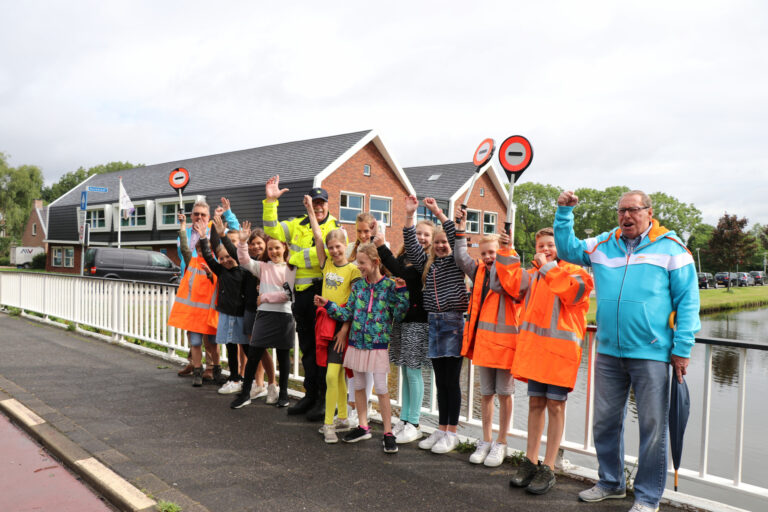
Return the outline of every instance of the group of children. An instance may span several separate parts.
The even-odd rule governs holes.
[[[337,443],[341,431],[345,442],[356,442],[372,438],[367,416],[371,386],[378,396],[384,432],[382,444],[385,453],[397,453],[398,445],[419,440],[418,447],[439,454],[451,452],[459,444],[457,432],[462,398],[460,376],[464,357],[472,360],[480,376],[483,436],[469,462],[493,467],[501,465],[507,453],[506,436],[510,422],[515,379],[527,382],[529,400],[528,443],[525,461],[509,484],[543,495],[555,484],[554,465],[563,431],[565,400],[574,386],[581,357],[580,343],[585,333],[592,279],[582,268],[558,260],[551,227],[538,231],[532,269],[523,270],[507,235],[482,235],[479,240],[480,260],[468,254],[465,212],[458,212],[456,223],[446,217],[433,198],[425,198],[424,204],[441,225],[423,219],[414,225],[414,216],[419,204],[415,195],[405,198],[406,225],[403,230],[404,246],[393,255],[373,215],[365,212],[357,217],[357,238],[350,252],[346,232],[338,228],[323,236],[308,195],[304,201],[323,278],[321,295],[316,295],[316,359],[326,370],[325,422],[320,430],[326,443]],[[215,216],[211,229],[202,220],[194,221],[192,232],[209,270],[217,279],[217,343],[227,344],[231,375],[218,392],[237,394],[230,407],[241,408],[265,392],[258,384],[257,368],[263,366],[269,381],[266,401],[279,407],[288,406],[287,381],[295,332],[291,304],[295,269],[287,263],[288,249],[284,242],[269,237],[246,222],[227,233],[223,215]],[[422,440],[420,417],[424,388],[422,369],[432,367],[437,391],[438,428]],[[403,369],[402,404],[398,422],[392,425],[387,379],[391,363]],[[546,413],[549,417],[546,453],[542,464],[538,457]],[[277,387],[267,348],[276,349],[281,378]],[[494,395],[499,399],[499,432],[493,440]]]

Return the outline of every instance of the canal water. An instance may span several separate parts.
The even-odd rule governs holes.
[[[739,376],[739,349],[714,346],[712,379],[708,474],[731,479],[735,476],[736,430],[736,413],[740,378],[746,380],[746,397],[742,478],[743,482],[768,487],[768,437],[765,432],[768,422],[768,350],[747,349],[747,369],[745,377]],[[763,344],[768,349],[768,308],[714,314],[701,317],[702,329],[697,336],[705,338],[724,338]],[[691,412],[685,436],[682,467],[698,470],[700,457],[705,351],[705,344],[696,344],[693,350],[686,380],[691,394]],[[586,346],[577,384],[568,401],[565,440],[583,443],[585,416],[587,353]],[[749,510],[768,510],[768,500],[741,496],[681,479],[679,491],[716,500]],[[527,427],[527,407],[526,384],[518,382],[515,389],[513,428],[525,431]],[[637,413],[633,398],[630,397],[625,437],[626,450],[629,455],[636,455],[638,446]],[[565,457],[575,464],[596,468],[595,459],[566,452]],[[476,398],[473,407],[474,418],[480,419],[479,380],[477,376],[474,385]],[[509,446],[514,449],[525,450],[524,440],[510,439]],[[479,436],[479,429],[466,429],[470,435]],[[425,395],[425,407],[429,398],[429,391]],[[465,376],[462,381],[462,388],[467,381]]]

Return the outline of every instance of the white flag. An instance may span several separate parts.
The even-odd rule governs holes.
[[[121,211],[123,218],[128,219],[132,214],[135,210],[134,206],[123,186],[121,179],[119,185],[119,208]]]

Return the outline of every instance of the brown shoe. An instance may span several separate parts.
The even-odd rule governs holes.
[[[177,375],[181,377],[191,375],[193,372],[193,366],[191,362],[185,366],[185,367],[178,371]]]
[[[213,382],[213,369],[209,367],[207,368],[206,368],[202,374],[202,378],[203,382]]]

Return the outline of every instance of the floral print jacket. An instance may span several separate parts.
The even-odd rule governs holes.
[[[402,321],[407,311],[409,304],[407,287],[397,288],[394,281],[383,276],[377,283],[370,283],[365,279],[359,279],[353,283],[347,306],[340,306],[330,301],[325,306],[330,316],[339,321],[351,321],[351,326],[349,334],[349,345],[361,350],[387,349],[390,339],[393,321]]]

